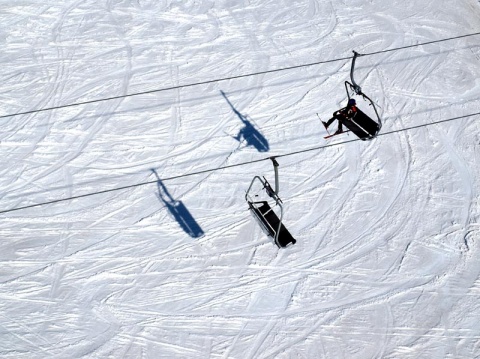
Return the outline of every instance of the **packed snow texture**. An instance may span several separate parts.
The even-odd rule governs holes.
[[[480,357],[480,281],[479,246],[480,134],[479,115],[427,126],[403,129],[480,112],[480,35],[357,58],[355,79],[376,103],[383,120],[382,135],[372,141],[359,141],[347,134],[328,140],[316,112],[323,121],[346,103],[345,80],[349,80],[352,51],[371,53],[480,31],[480,5],[477,0],[377,0],[323,1],[235,0],[203,1],[94,0],[46,2],[29,0],[0,2],[1,80],[0,187],[1,191],[0,356],[4,358],[475,358]],[[285,209],[284,222],[298,244],[279,250],[250,215],[244,195],[255,174],[274,182],[273,168],[268,156],[295,154],[279,157],[280,193]],[[341,58],[345,60],[300,67],[294,66]],[[357,98],[365,113],[373,109]],[[34,205],[79,196],[71,200]],[[89,102],[68,108],[62,105]]]

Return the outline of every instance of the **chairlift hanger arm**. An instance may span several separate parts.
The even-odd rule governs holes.
[[[255,181],[256,180],[260,181],[263,187],[266,191],[269,196],[275,200],[276,204],[281,203],[282,202],[278,194],[279,192],[279,180],[278,169],[279,165],[275,157],[269,157],[272,162],[274,167],[275,177],[275,189],[272,188],[268,181],[264,176],[263,179],[259,176],[255,176],[252,181],[245,195],[245,199],[248,200],[248,195]]]
[[[280,208],[281,213],[280,217],[280,221],[278,229],[273,229],[276,231],[276,235],[274,235],[275,242],[277,243],[278,237],[278,233],[280,232],[282,217],[283,219],[283,209],[282,204],[281,206],[282,201],[278,195],[279,187],[278,173],[278,169],[279,165],[275,157],[271,156],[270,159],[274,167],[275,175],[275,191],[271,186],[267,179],[263,175],[263,179],[258,175],[254,177],[248,189],[245,194],[245,200],[250,203],[249,194],[252,188],[255,181],[259,181],[262,185],[264,190],[265,190],[269,197],[271,197]]]
[[[354,77],[354,73],[356,58],[359,56],[363,56],[357,52],[353,50],[354,55],[352,61],[350,75],[351,81],[353,85],[352,86],[353,89],[357,95],[361,95],[362,93],[361,87],[355,82]]]
[[[270,158],[272,162],[274,167],[275,177],[275,193],[278,198],[279,188],[279,180],[278,169],[279,165],[275,157],[270,157]]]

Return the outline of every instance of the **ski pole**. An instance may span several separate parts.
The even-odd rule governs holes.
[[[318,113],[316,113],[317,116],[322,124],[324,123],[322,122],[320,117]],[[330,131],[329,133],[328,128],[325,127],[328,134],[330,137]]]

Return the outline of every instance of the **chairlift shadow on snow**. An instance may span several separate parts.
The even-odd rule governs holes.
[[[254,147],[260,152],[269,152],[269,145],[268,141],[256,128],[251,122],[247,119],[248,115],[244,115],[239,112],[232,104],[229,100],[224,92],[220,91],[222,95],[225,99],[233,111],[242,122],[244,126],[239,132],[236,136],[231,136],[240,143],[245,140],[247,147],[250,146]]]
[[[167,208],[170,213],[173,217],[178,223],[184,232],[188,234],[191,238],[199,238],[203,236],[204,232],[188,210],[185,206],[182,201],[174,199],[168,191],[166,187],[161,180],[158,175],[155,169],[151,169],[157,179],[158,194],[157,195],[159,199]]]

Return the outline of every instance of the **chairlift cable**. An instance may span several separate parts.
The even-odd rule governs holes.
[[[217,79],[202,81],[192,83],[137,92],[135,93],[120,95],[97,99],[82,101],[74,103],[55,106],[39,109],[29,110],[11,114],[0,115],[0,119],[22,115],[26,115],[49,111],[78,106],[131,97],[162,92],[184,88],[208,84],[225,81],[247,77],[262,75],[272,73],[313,66],[329,63],[353,59],[353,56],[339,58],[319,61],[280,68],[226,77]],[[359,54],[359,56],[368,56],[416,47],[474,36],[480,35],[480,32],[436,40],[394,48],[367,53]]]
[[[360,56],[369,56],[378,54],[383,53],[395,51],[407,49],[415,47],[428,45],[442,42],[464,38],[473,36],[480,35],[480,32],[476,32],[478,33],[474,33],[463,35],[447,38],[436,40],[415,44],[403,46],[395,48],[383,50],[372,52],[361,54],[358,55]]]
[[[327,148],[343,145],[354,142],[360,141],[360,139],[352,139],[346,141],[323,145],[305,149],[254,160],[215,168],[198,171],[160,179],[163,182],[186,177],[208,173],[248,165],[265,161],[271,161],[271,157],[278,158],[285,157],[313,151],[318,151]],[[150,181],[147,181],[130,185],[113,188],[64,198],[18,207],[4,210],[0,210],[0,214],[7,213],[52,204],[83,198],[95,195],[102,194],[153,184],[158,183],[158,179]],[[480,115],[480,112],[469,114],[423,124],[413,126],[381,133],[377,135],[377,137],[389,135],[396,133],[404,132],[420,128],[458,120]]]

